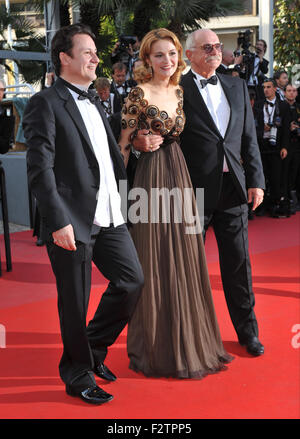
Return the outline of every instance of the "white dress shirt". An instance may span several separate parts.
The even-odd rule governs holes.
[[[258,83],[257,76],[256,76],[259,69],[259,67],[260,59],[258,55],[255,55],[254,62],[253,72],[252,73],[248,81],[248,85],[251,86],[257,85]]]
[[[203,89],[201,86],[200,79],[207,79],[192,70],[196,78],[194,77],[195,82],[204,101],[215,123],[215,124],[224,139],[230,118],[230,107],[227,99],[222,87],[219,78],[216,86],[208,83]],[[223,168],[223,172],[227,172],[229,171],[225,155],[224,157]]]
[[[112,93],[110,93],[109,99],[105,101],[101,101],[101,104],[104,108],[105,114],[108,119],[111,115],[112,115],[114,111],[113,112],[114,96],[116,96]]]
[[[275,107],[276,97],[272,100],[267,100],[266,103],[270,102],[274,105],[272,106],[267,105],[269,106],[264,105],[263,109],[264,115],[264,124],[268,124],[268,122],[273,122]],[[271,137],[271,130],[270,131],[264,131],[263,138],[265,138],[267,139]],[[277,133],[277,131],[276,127],[271,127],[273,128],[273,132],[275,128]]]
[[[97,204],[95,213],[94,224],[103,227],[108,227],[111,223],[116,227],[124,223],[124,219],[121,212],[121,199],[118,191],[111,157],[108,142],[106,131],[101,117],[95,105],[91,103],[88,99],[79,100],[77,93],[69,89],[70,92],[73,97],[82,117],[90,139],[100,170],[100,187],[97,196]],[[73,85],[82,90],[87,90],[80,86],[74,83]]]

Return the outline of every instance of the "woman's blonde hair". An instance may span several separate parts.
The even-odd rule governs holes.
[[[170,79],[170,82],[175,85],[178,85],[182,71],[185,69],[186,65],[183,59],[183,50],[181,45],[176,35],[172,32],[165,28],[161,28],[150,31],[146,34],[141,43],[139,53],[139,57],[142,61],[143,65],[137,68],[134,73],[136,81],[142,83],[148,82],[152,77],[152,68],[148,64],[148,60],[150,55],[151,49],[152,44],[159,40],[171,40],[177,50],[178,54],[178,65],[176,70]]]

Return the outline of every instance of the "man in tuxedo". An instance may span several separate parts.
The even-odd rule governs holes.
[[[276,94],[276,82],[272,79],[266,79],[263,84],[265,99],[256,101],[254,105],[254,115],[257,127],[257,137],[261,153],[264,172],[267,184],[267,191],[268,195],[263,204],[260,208],[268,208],[272,217],[278,217],[281,211],[285,210],[287,198],[287,185],[283,179],[283,172],[287,161],[288,149],[288,139],[282,138],[282,126],[283,114],[280,100]]]
[[[285,92],[284,90],[289,81],[288,75],[286,71],[281,70],[274,73],[274,79],[276,82],[277,87],[276,91],[276,95],[283,103],[285,100]]]
[[[232,70],[230,68],[231,65],[234,65],[233,69],[242,62],[242,55],[238,56],[240,57],[235,57],[233,51],[227,49],[223,49],[222,52],[222,61],[220,65],[216,70],[217,73],[226,74],[231,74]]]
[[[218,244],[222,281],[229,312],[240,343],[246,346],[248,352],[255,356],[264,354],[264,348],[258,338],[258,326],[254,310],[254,296],[252,288],[251,268],[248,249],[248,203],[253,202],[253,210],[263,201],[264,178],[259,148],[257,142],[253,114],[245,81],[241,79],[215,73],[221,61],[221,45],[217,35],[210,30],[197,30],[189,36],[186,43],[186,54],[191,64],[191,69],[181,80],[184,91],[184,111],[186,118],[185,128],[181,136],[181,144],[194,188],[204,188],[204,226],[205,230],[212,224]],[[162,141],[159,135],[138,135],[133,145],[143,151],[156,151]]]
[[[288,165],[285,166],[285,177],[288,187],[288,191],[291,203],[291,213],[295,213],[299,208],[299,204],[298,197],[300,192],[298,187],[297,189],[297,179],[300,169],[300,104],[296,100],[298,92],[296,87],[292,83],[288,83],[285,88],[285,101],[280,103],[280,107],[283,117],[281,135],[282,143],[286,144],[288,149]]]
[[[221,61],[221,50],[218,36],[210,30],[198,30],[190,35],[186,43],[186,54],[191,64],[191,70],[181,79],[184,92],[184,110],[186,117],[186,124],[181,139],[181,146],[187,163],[194,188],[204,188],[204,226],[205,230],[212,224],[218,244],[221,273],[224,291],[231,318],[241,344],[246,345],[248,352],[254,355],[262,355],[264,349],[258,338],[258,327],[254,309],[254,296],[252,288],[251,268],[248,247],[248,203],[253,202],[253,210],[263,201],[264,178],[259,149],[257,142],[253,114],[245,81],[241,79],[215,73]]]
[[[53,65],[58,78],[53,86],[34,95],[30,100],[25,112],[23,123],[28,146],[27,158],[29,185],[37,200],[41,216],[44,223],[43,231],[52,268],[56,278],[61,332],[64,350],[59,367],[60,375],[66,386],[66,392],[70,395],[79,397],[88,403],[99,404],[110,401],[113,397],[96,385],[95,375],[107,381],[113,381],[117,378],[104,364],[108,348],[116,339],[127,323],[133,311],[143,284],[143,273],[132,241],[122,215],[117,184],[127,177],[122,157],[102,108],[96,96],[88,92],[89,84],[96,79],[95,71],[99,61],[93,35],[87,25],[75,24],[59,29],[53,38],[51,52]],[[109,281],[95,314],[86,327],[86,319],[91,283],[92,261]]]
[[[110,92],[110,83],[108,79],[104,77],[101,77],[96,79],[94,86],[100,98],[100,103],[104,109],[105,113],[108,118],[113,114],[121,111],[122,108],[120,102],[117,98],[116,95]]]
[[[115,95],[115,99],[118,104],[117,104],[121,109],[125,99],[130,91],[132,87],[136,85],[135,81],[131,79],[126,80],[127,69],[126,65],[121,62],[117,62],[112,67],[112,79],[110,91],[112,93]]]

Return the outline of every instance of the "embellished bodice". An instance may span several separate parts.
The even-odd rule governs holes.
[[[145,99],[143,90],[139,86],[132,88],[126,100],[122,110],[122,129],[134,129],[133,133],[136,133],[138,130],[145,129],[149,130],[153,134],[160,134],[166,138],[173,137],[177,137],[183,130],[185,122],[185,118],[183,110],[183,91],[181,87],[175,90],[178,100],[175,120],[169,117],[168,113],[163,110],[161,111],[157,106],[150,103]]]

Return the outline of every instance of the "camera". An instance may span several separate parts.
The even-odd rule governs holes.
[[[245,78],[247,81],[249,80],[251,67],[254,61],[255,55],[254,53],[250,52],[249,48],[251,47],[251,38],[252,30],[248,29],[243,32],[244,31],[240,31],[238,34],[237,43],[238,49],[234,51],[234,54],[236,57],[242,55],[243,59],[242,63],[243,67],[242,70],[243,70],[245,74]],[[239,49],[241,47],[242,50]]]
[[[272,123],[270,120],[267,124],[270,128],[275,127],[273,128],[277,128],[281,127],[281,117],[279,116],[275,116]]]
[[[121,50],[128,49],[130,45],[134,45],[136,43],[137,39],[137,37],[133,36],[128,36],[122,35],[119,40],[120,42],[119,49]]]
[[[130,59],[132,58],[132,56],[129,52],[130,45],[132,45],[136,43],[137,39],[137,37],[133,36],[121,35],[119,39],[119,45],[115,51],[114,54],[114,62],[120,62],[124,63],[128,67]]]
[[[281,117],[277,116],[274,118],[274,125],[277,127],[281,127]]]
[[[276,145],[276,139],[272,138],[271,139],[270,137],[269,142],[270,145],[275,147]]]
[[[238,37],[237,42],[239,48],[241,46],[244,51],[247,51],[251,45],[250,36],[252,32],[250,29],[248,29],[243,32],[241,30],[238,34]]]

